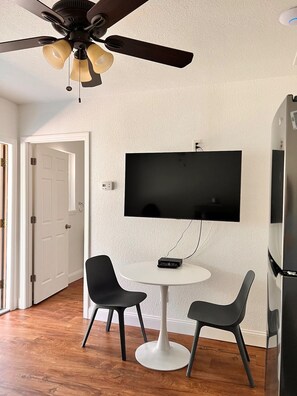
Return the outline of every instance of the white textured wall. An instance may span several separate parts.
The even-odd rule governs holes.
[[[90,102],[82,97],[82,103],[59,103],[21,106],[20,113],[21,135],[91,131],[91,255],[104,253],[109,255],[117,266],[125,262],[155,259],[165,254],[175,243],[189,221],[140,218],[124,218],[123,213],[124,179],[124,152],[153,151],[191,151],[193,139],[201,139],[204,150],[243,150],[241,210],[241,223],[204,223],[201,247],[190,262],[198,263],[211,270],[212,276],[210,280],[198,285],[171,288],[168,315],[171,320],[185,321],[189,305],[193,300],[203,298],[222,303],[229,302],[236,294],[244,274],[251,268],[256,272],[256,279],[251,292],[247,313],[243,326],[246,331],[263,336],[263,346],[266,323],[266,277],[268,226],[270,135],[272,119],[279,105],[287,94],[294,93],[297,78],[285,78],[271,79],[186,88],[182,90],[159,91],[143,94],[131,94],[123,96],[112,95],[99,101]],[[145,290],[149,296],[143,304],[144,317],[158,316],[160,312],[159,296],[157,287],[142,286],[122,281],[126,287]],[[198,222],[194,222],[173,256],[184,256],[192,252],[197,241]],[[112,191],[101,191],[99,183],[104,180],[116,181],[116,189]]]
[[[2,139],[6,137],[12,139],[17,139],[18,135],[18,106],[15,104],[5,99],[1,98],[0,99],[0,118],[1,122],[0,133],[0,141],[6,139]]]

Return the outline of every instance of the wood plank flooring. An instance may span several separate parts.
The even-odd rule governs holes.
[[[265,350],[261,348],[248,347],[251,360],[251,368],[256,386],[253,390],[249,386],[236,344],[202,339],[197,352],[191,378],[186,378],[186,368],[170,372],[157,371],[144,368],[136,360],[134,354],[137,347],[143,343],[140,328],[126,326],[127,362],[121,361],[118,329],[116,324],[112,325],[110,333],[106,333],[104,323],[95,322],[85,349],[80,346],[89,320],[82,319],[82,281],[77,281],[61,292],[49,299],[29,309],[13,311],[0,317],[1,348],[0,353],[0,395],[14,396],[18,395],[27,396],[42,395],[75,396],[94,395],[115,396],[120,395],[159,396],[195,395],[204,396],[257,396],[264,395],[264,372]],[[170,340],[180,343],[191,349],[192,337],[170,333]],[[148,340],[156,339],[158,332],[153,330],[147,330]]]

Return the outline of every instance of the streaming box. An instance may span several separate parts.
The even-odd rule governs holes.
[[[182,263],[182,259],[178,258],[161,257],[158,261],[158,265],[156,265],[160,268],[176,268],[180,267]]]

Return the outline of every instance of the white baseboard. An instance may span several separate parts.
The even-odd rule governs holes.
[[[195,330],[195,322],[188,320],[167,319],[167,331],[180,334],[193,335]],[[248,345],[266,348],[266,333],[264,332],[250,330],[241,328],[245,342]],[[201,331],[201,337],[230,342],[236,342],[234,337],[231,332],[221,330],[208,327],[204,327]],[[153,329],[160,330],[160,318],[155,316],[143,315],[144,324],[147,329]],[[125,314],[125,324],[138,327],[139,323],[137,313],[127,312]],[[98,320],[106,322],[108,313],[108,310],[99,309],[96,316],[96,320]],[[113,323],[118,323],[118,318],[116,313],[113,318]]]
[[[69,284],[77,280],[82,278],[83,276],[83,269],[80,269],[80,270],[73,272],[70,274],[68,274],[68,282]]]

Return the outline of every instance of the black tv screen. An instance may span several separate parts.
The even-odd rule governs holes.
[[[125,182],[125,197],[124,216],[141,217],[208,220],[221,221],[239,222],[240,216],[241,170],[241,161],[242,155],[241,151],[205,151],[201,152],[140,153],[126,153]]]

